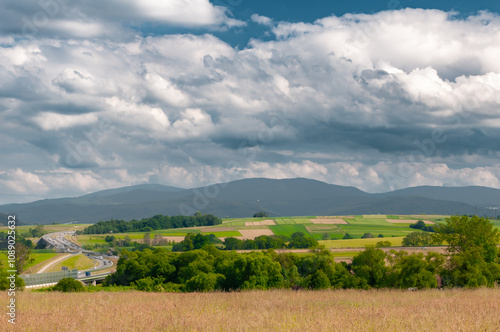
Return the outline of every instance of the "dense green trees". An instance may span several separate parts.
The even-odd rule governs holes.
[[[436,225],[435,228],[436,233],[433,237],[438,241],[448,243],[448,248],[451,253],[462,253],[469,250],[479,250],[482,255],[490,262],[496,258],[497,254],[497,249],[496,244],[500,242],[500,231],[486,218],[482,218],[475,216],[469,217],[465,215],[463,216],[452,216],[443,224]]]
[[[201,213],[198,213],[194,216],[169,216],[157,215],[153,217],[144,219],[140,221],[133,220],[129,222],[122,220],[117,220],[101,221],[84,229],[84,230],[78,234],[100,234],[115,233],[138,232],[148,232],[155,230],[176,228],[202,226],[210,226],[217,225],[222,223],[221,219],[213,215],[209,214],[202,215]]]
[[[427,288],[434,288],[438,286],[438,282],[436,277],[441,271],[444,260],[444,257],[436,253],[432,252],[425,256],[421,253],[415,254],[408,254],[407,252],[401,251],[397,252],[393,250],[390,255],[387,256],[388,261],[391,263],[390,272],[387,280],[388,286],[396,288],[416,288],[420,289]]]
[[[182,253],[174,253],[159,249],[152,251],[147,249],[142,252],[133,252],[123,251],[123,255],[118,262],[117,271],[106,279],[106,285],[131,285],[140,290],[153,291],[198,291],[260,289],[301,287],[303,288],[320,289],[333,287],[340,288],[367,288],[366,283],[356,276],[352,275],[346,265],[335,263],[330,253],[325,250],[318,250],[308,255],[299,255],[291,253],[278,254],[273,251],[240,254],[233,251],[221,251],[212,246],[206,246],[201,250],[195,250]]]
[[[248,239],[246,240],[242,240],[234,238],[226,238],[224,242],[224,249],[229,250],[244,250],[265,249],[300,248],[312,248],[318,246],[318,241],[311,237],[301,232],[294,232],[290,238],[283,236],[268,236],[264,235],[257,237],[253,240]]]
[[[231,237],[227,238],[223,242],[214,235],[213,234],[207,235],[188,233],[183,241],[174,245],[172,251],[188,251],[202,248],[207,245],[212,244],[225,244],[219,249],[226,250],[246,250],[269,249],[296,248],[311,248],[318,245],[318,241],[308,236],[301,232],[297,232],[292,234],[290,239],[284,236],[267,236],[265,235],[259,236],[252,240],[250,239],[243,240]]]
[[[369,286],[377,288],[384,287],[386,284],[387,272],[387,268],[385,264],[385,259],[386,257],[385,252],[380,249],[377,249],[373,247],[367,247],[366,250],[354,257],[352,264],[352,269],[355,274],[366,281]]]
[[[480,287],[485,286],[492,287],[495,282],[500,282],[500,265],[496,262],[486,262],[480,250],[474,249],[470,249],[454,255],[450,259],[448,263],[448,268],[443,273],[443,282],[444,286],[455,287]]]
[[[443,283],[447,286],[470,287],[489,286],[493,286],[495,282],[500,281],[500,259],[498,256],[498,250],[496,245],[500,242],[500,233],[487,218],[482,218],[475,216],[470,217],[466,216],[453,216],[446,220],[446,223],[435,226],[435,231],[434,238],[438,241],[444,241],[448,243],[448,250],[452,255],[448,263],[447,269],[443,272]]]

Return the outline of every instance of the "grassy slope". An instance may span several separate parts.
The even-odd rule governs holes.
[[[95,262],[84,255],[82,254],[78,254],[80,255],[74,255],[56,264],[51,268],[46,271],[47,272],[51,272],[60,271],[62,270],[62,266],[66,266],[70,270],[74,269],[83,270],[89,269],[95,266]]]
[[[25,271],[34,266],[50,259],[56,256],[58,254],[54,253],[36,253],[36,252],[31,254],[31,258],[35,260],[31,263],[26,265],[25,270],[24,268]],[[6,251],[1,251],[0,254],[0,261],[2,264],[3,269],[6,269],[8,260],[7,261],[7,256]]]

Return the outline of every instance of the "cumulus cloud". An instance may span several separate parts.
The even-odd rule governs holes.
[[[12,2],[1,2],[0,7],[1,16],[0,25],[0,32],[9,35],[21,35],[25,37],[55,36],[60,37],[86,38],[103,37],[121,37],[125,35],[135,35],[129,26],[140,26],[144,24],[150,24],[180,27],[197,27],[228,28],[245,26],[245,22],[229,17],[227,9],[221,6],[215,6],[208,0],[175,0],[165,1],[143,0],[117,0],[103,1],[91,0],[83,2],[79,2],[68,0],[28,0],[20,3]]]
[[[252,40],[247,48],[237,49],[210,34],[175,34],[143,36],[139,33],[124,34],[119,38],[109,38],[116,31],[124,31],[118,16],[141,22],[145,19],[177,25],[230,26],[226,12],[206,1],[174,1],[153,12],[150,3],[129,0],[111,14],[92,12],[113,3],[66,6],[59,19],[63,20],[78,14],[81,21],[96,24],[109,21],[112,30],[89,37],[59,34],[40,34],[38,38],[12,39],[6,25],[0,24],[4,36],[0,40],[0,155],[12,157],[2,163],[2,187],[19,194],[32,191],[41,195],[55,195],[62,192],[52,170],[65,179],[75,194],[116,186],[152,182],[188,187],[248,177],[308,177],[332,183],[355,186],[374,192],[424,184],[447,185],[484,185],[500,187],[497,161],[500,154],[500,65],[496,59],[500,58],[500,19],[498,15],[485,12],[463,19],[442,11],[411,9],[378,13],[326,17],[313,23],[272,22],[269,18],[253,15],[253,22],[269,26],[276,39],[266,41]],[[10,4],[9,13],[24,14],[29,6]],[[187,15],[196,10],[201,11],[199,16]]]
[[[271,18],[264,16],[262,16],[257,14],[253,14],[251,17],[251,20],[256,23],[267,26],[272,26],[273,22]]]

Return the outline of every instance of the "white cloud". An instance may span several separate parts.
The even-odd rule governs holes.
[[[76,7],[50,23],[54,26],[79,13],[81,23],[90,24],[85,36],[86,25],[75,24],[71,39],[66,36],[34,39],[0,39],[0,114],[1,156],[17,154],[24,167],[4,166],[3,186],[17,192],[61,193],[63,182],[32,169],[34,163],[57,169],[63,166],[67,153],[66,147],[81,142],[88,128],[99,128],[100,121],[109,121],[115,130],[105,133],[92,154],[81,156],[80,168],[59,174],[77,193],[109,187],[150,181],[186,187],[212,183],[216,179],[252,177],[306,177],[344,185],[353,185],[372,192],[423,184],[463,185],[470,184],[499,186],[500,174],[497,165],[500,122],[500,65],[496,59],[500,58],[500,20],[497,15],[485,13],[462,20],[440,11],[411,10],[391,11],[370,15],[350,15],[324,18],[311,24],[282,22],[272,27],[277,39],[270,41],[254,40],[245,49],[236,49],[210,34],[198,35],[183,34],[144,37],[127,33],[118,38],[109,38],[122,29],[113,17],[93,12],[90,4]],[[181,8],[182,1],[166,3],[154,13],[152,3],[128,0],[118,10],[137,18],[180,25],[228,25],[226,12],[206,1],[194,1]],[[400,176],[400,156],[415,151],[414,141],[432,138],[432,129],[442,129],[447,137],[424,162],[414,166],[410,175]],[[100,33],[90,26],[110,22],[110,33]],[[260,24],[273,24],[271,19],[256,15],[251,19]],[[239,166],[226,169],[227,160],[235,161]],[[29,153],[38,154],[30,165]],[[16,137],[18,141],[6,140],[2,136]],[[453,120],[455,115],[461,115],[460,123]],[[24,152],[13,152],[13,144]],[[95,10],[110,3],[99,3]]]
[[[172,0],[168,1],[144,0],[129,0],[125,2],[131,3],[131,7],[135,8],[140,15],[147,19],[170,24],[184,26],[209,26],[226,24],[230,26],[236,26],[244,24],[235,20],[230,20],[227,16],[224,7],[217,7],[212,5],[209,0]]]
[[[21,194],[39,194],[46,193],[50,188],[50,186],[44,183],[37,175],[32,173],[26,172],[20,169],[13,169],[7,171],[0,175],[0,186],[2,192],[11,192]]]
[[[46,130],[58,130],[71,127],[84,125],[88,125],[96,122],[97,118],[96,114],[67,115],[48,112],[42,112],[34,118],[35,123],[43,129]]]
[[[256,23],[267,26],[272,26],[273,22],[271,18],[264,16],[262,16],[257,14],[253,14],[251,17],[251,20]]]

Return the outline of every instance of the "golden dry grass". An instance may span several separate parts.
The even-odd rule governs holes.
[[[17,323],[13,331],[454,331],[498,331],[500,327],[500,288],[471,290],[435,290],[411,292],[390,290],[376,291],[257,291],[237,293],[178,294],[129,292],[115,293],[88,293],[76,294],[23,292],[17,296],[18,310]],[[9,330],[5,316],[0,322],[0,331]],[[5,292],[0,295],[2,303],[7,303],[8,299]]]

